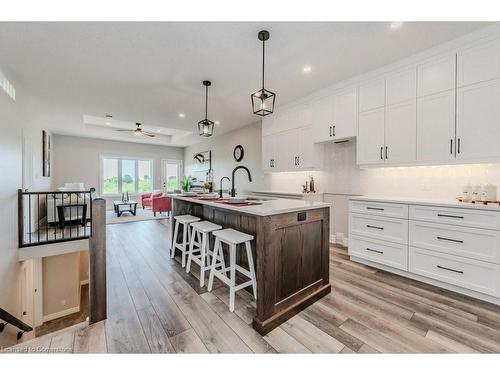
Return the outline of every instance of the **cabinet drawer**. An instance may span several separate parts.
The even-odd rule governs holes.
[[[380,240],[405,244],[408,242],[408,220],[370,215],[363,214],[351,213],[350,216],[350,235],[359,235]]]
[[[500,297],[500,266],[496,264],[483,262],[474,260],[412,247],[409,248],[409,271],[413,273],[472,290],[497,297]]]
[[[409,212],[409,216],[411,220],[419,220],[463,226],[467,226],[487,229],[500,230],[500,212],[476,209],[466,209],[442,207],[428,206],[410,205]]]
[[[352,200],[354,201],[350,201],[350,212],[357,213],[362,213],[390,217],[408,219],[408,205],[402,204],[397,204],[380,202],[360,201],[356,201]]]
[[[396,268],[407,271],[408,269],[408,245],[399,244],[376,240],[367,239],[352,235],[349,239],[349,243],[348,254],[351,256],[357,257]]]
[[[498,231],[456,226],[455,225],[431,223],[410,220],[409,228],[409,245],[413,246],[464,257],[496,263],[500,264],[500,232]]]

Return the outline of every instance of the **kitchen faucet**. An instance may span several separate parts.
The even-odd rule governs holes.
[[[219,195],[221,199],[223,196],[223,180],[226,179],[229,181],[231,181],[229,177],[225,176],[221,178],[220,183]]]
[[[232,174],[232,181],[231,179],[232,184],[231,193],[231,197],[235,197],[236,193],[235,186],[235,172],[239,169],[244,169],[247,173],[249,182],[252,182],[251,174],[248,168],[244,166],[237,166],[237,167],[233,169]]]

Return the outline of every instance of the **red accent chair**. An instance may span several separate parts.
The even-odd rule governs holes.
[[[144,210],[147,207],[152,208],[152,200],[155,198],[163,196],[163,194],[162,192],[159,192],[155,193],[150,193],[142,194],[141,197],[141,203]]]
[[[143,208],[150,207],[152,210],[155,217],[157,212],[171,212],[172,208],[171,198],[164,196],[162,192],[157,193],[149,193],[141,195],[141,201]]]

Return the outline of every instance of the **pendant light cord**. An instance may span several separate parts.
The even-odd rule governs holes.
[[[208,118],[208,86],[206,86],[206,104],[205,119],[206,121]]]
[[[263,46],[262,63],[262,90],[264,90],[264,81],[265,63],[265,40],[263,40]]]

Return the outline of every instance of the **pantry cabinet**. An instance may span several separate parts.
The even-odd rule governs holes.
[[[313,141],[318,143],[345,139],[356,136],[357,112],[357,87],[352,87],[347,89],[344,89],[318,101],[314,106],[313,113],[313,130],[314,134]]]

